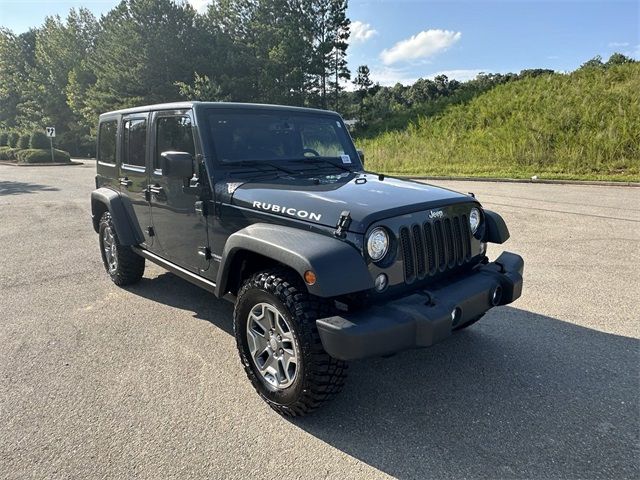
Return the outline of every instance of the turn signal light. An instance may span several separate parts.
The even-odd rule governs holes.
[[[307,284],[311,286],[315,284],[317,279],[316,275],[313,271],[309,270],[308,270],[304,272],[304,279]]]

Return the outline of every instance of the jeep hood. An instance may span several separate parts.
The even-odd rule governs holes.
[[[336,227],[342,211],[349,211],[352,221],[349,230],[358,233],[364,233],[370,224],[376,221],[417,211],[426,210],[458,203],[475,202],[472,197],[446,189],[416,182],[387,177],[380,179],[376,174],[346,173],[336,175],[304,177],[282,177],[275,179],[243,182],[239,181],[224,181],[222,185],[218,184],[216,190],[225,197],[224,202],[265,213],[303,220],[330,227]]]

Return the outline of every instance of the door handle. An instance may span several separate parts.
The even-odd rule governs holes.
[[[119,178],[120,185],[127,187],[131,186],[133,182],[126,177],[121,177],[123,178]]]
[[[163,193],[163,187],[158,185],[151,185],[148,187],[150,193],[156,195]]]

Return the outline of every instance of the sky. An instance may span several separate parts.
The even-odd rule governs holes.
[[[566,0],[562,1],[540,0],[533,1],[517,0],[472,1],[456,0],[350,0],[348,14],[352,22],[348,61],[353,73],[359,65],[369,65],[372,80],[383,85],[409,84],[420,78],[432,78],[440,73],[464,82],[482,72],[507,73],[529,68],[549,68],[558,71],[571,71],[597,54],[606,59],[616,51],[640,60],[640,0]],[[106,12],[119,2],[112,0],[58,1],[34,0],[0,0],[0,25],[19,33],[42,24],[45,16],[57,14],[64,17],[70,8],[84,6],[98,16]],[[207,0],[188,0],[197,10],[206,10]]]

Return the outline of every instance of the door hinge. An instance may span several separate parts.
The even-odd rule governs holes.
[[[200,216],[204,217],[208,215],[207,206],[205,201],[196,201],[195,204],[195,213]]]
[[[202,256],[203,257],[207,260],[209,260],[212,258],[211,251],[209,247],[198,247],[198,255]]]
[[[152,226],[148,226],[146,230],[149,237],[151,237],[155,236],[155,232],[153,227]]]

